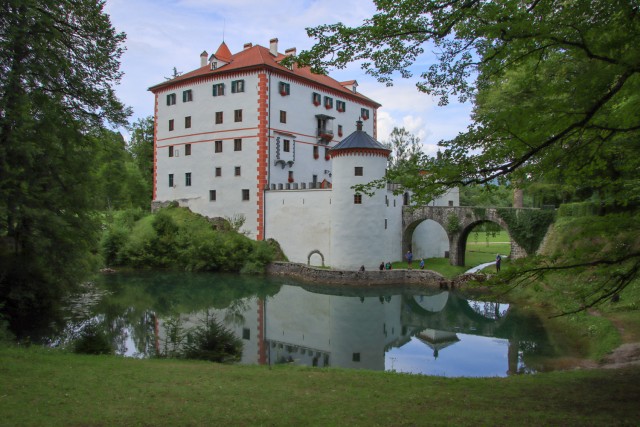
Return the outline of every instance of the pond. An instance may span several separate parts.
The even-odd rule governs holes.
[[[290,279],[224,274],[148,272],[144,273],[120,273],[100,276],[83,288],[83,292],[66,299],[64,327],[48,336],[50,346],[67,345],[89,326],[102,328],[108,335],[120,355],[141,358],[161,356],[176,345],[175,331],[198,326],[206,316],[214,316],[243,341],[242,364],[268,364],[289,363],[309,366],[350,368],[453,377],[490,377],[543,371],[543,361],[553,356],[546,334],[538,319],[509,304],[484,301],[480,298],[471,298],[446,290],[425,291],[399,286],[357,288],[303,284]]]

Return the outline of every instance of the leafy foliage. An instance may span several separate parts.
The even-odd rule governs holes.
[[[539,247],[549,227],[553,222],[555,218],[555,212],[551,210],[526,210],[498,209],[497,213],[508,225],[511,238],[517,242],[529,254],[534,254]]]
[[[155,214],[142,217],[134,222],[131,214],[139,211],[129,211],[116,215],[105,231],[102,241],[102,251],[105,261],[115,265],[126,265],[138,268],[175,268],[190,271],[241,271],[249,273],[262,273],[267,264],[274,259],[274,251],[270,243],[254,241],[232,229],[218,230],[204,217],[193,213],[186,208],[171,206],[160,210]]]
[[[370,183],[369,188],[384,185],[385,181],[399,182],[414,192],[413,201],[422,205],[452,187],[480,184],[511,184],[519,188],[530,188],[538,205],[590,200],[600,206],[598,213],[635,212],[640,204],[640,181],[637,176],[640,165],[640,53],[640,3],[626,0],[577,0],[569,2],[546,0],[509,0],[501,1],[477,0],[454,2],[435,0],[376,0],[378,12],[359,27],[348,27],[340,23],[307,29],[308,34],[317,39],[316,45],[299,55],[298,62],[319,71],[332,67],[341,68],[353,61],[359,61],[366,72],[391,86],[395,77],[411,78],[425,58],[426,49],[435,51],[433,64],[418,72],[417,89],[439,98],[441,106],[447,104],[451,95],[474,103],[473,124],[454,139],[440,142],[440,155],[434,159],[424,156],[410,168],[398,173],[391,169],[385,180]],[[629,255],[633,259],[612,257],[604,253],[589,254],[603,258],[566,260],[565,267],[596,264],[609,266],[631,262],[618,277],[613,268],[600,271],[610,283],[607,289],[619,289],[638,275],[633,263],[640,259],[636,252]]]
[[[40,0],[10,0],[0,5],[0,300],[7,302],[3,308],[12,323],[25,312],[44,309],[97,265],[96,257],[99,221],[94,213],[97,187],[91,171],[98,156],[94,137],[105,123],[124,124],[128,112],[114,95],[113,87],[120,79],[119,63],[124,35],[116,32],[103,12],[104,3],[93,0],[63,1]]]
[[[239,361],[242,355],[243,345],[240,339],[222,323],[208,313],[207,314],[201,325],[187,332],[187,339],[183,351],[184,357],[188,359],[204,360],[221,363],[227,363]]]
[[[85,327],[80,336],[74,343],[73,349],[74,353],[98,355],[101,354],[113,354],[114,350],[112,345],[105,333],[97,327],[93,325]]]

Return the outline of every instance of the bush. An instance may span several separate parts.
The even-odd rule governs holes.
[[[134,210],[114,214],[111,224],[105,230],[101,243],[101,251],[106,263],[117,265],[126,265],[136,268],[178,268],[190,271],[229,271],[253,273],[263,272],[266,265],[274,259],[274,255],[279,249],[277,242],[257,242],[230,228],[219,230],[205,217],[194,213],[186,208],[171,206],[160,210],[155,214],[135,220],[139,212]]]
[[[236,337],[233,333],[213,317],[207,314],[204,324],[187,333],[187,344],[185,345],[182,353],[185,358],[190,359],[205,360],[214,362],[225,363],[236,362],[241,359],[243,347],[242,341]]]
[[[94,355],[105,354],[114,354],[114,349],[106,334],[93,325],[90,325],[83,330],[81,336],[75,341],[73,351],[79,354],[90,354]]]

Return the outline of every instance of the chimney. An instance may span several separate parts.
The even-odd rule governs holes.
[[[246,50],[252,47],[252,43],[245,43],[243,47],[244,50]]]
[[[208,64],[207,63],[208,54],[206,50],[202,52],[200,56],[200,66],[202,67]]]
[[[278,39],[276,38],[272,38],[270,41],[270,52],[273,56],[277,56],[278,54],[277,49],[278,51]]]
[[[356,130],[358,131],[362,131],[363,126],[363,122],[361,120],[357,120],[359,121],[356,121]]]
[[[287,56],[296,55],[296,49],[294,46],[293,48],[289,48],[285,50],[285,55]]]

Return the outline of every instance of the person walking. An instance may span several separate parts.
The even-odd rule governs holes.
[[[497,253],[496,260],[496,271],[499,272],[500,272],[501,266],[501,256],[498,254]]]
[[[408,265],[408,268],[411,269],[412,263],[413,255],[410,250],[406,253],[405,257],[407,261]]]

